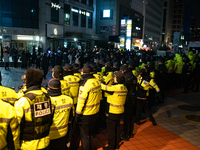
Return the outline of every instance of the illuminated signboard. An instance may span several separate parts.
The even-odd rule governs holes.
[[[103,10],[103,18],[109,18],[110,16],[110,10]]]
[[[71,7],[71,11],[77,13],[79,12],[79,10],[72,8]]]
[[[133,20],[129,19],[127,21],[127,30],[126,35],[127,37],[131,37],[132,27],[132,21]]]
[[[62,7],[58,4],[51,2],[51,8],[55,8],[57,10],[61,8]]]

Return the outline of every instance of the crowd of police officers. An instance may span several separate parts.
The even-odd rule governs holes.
[[[200,61],[199,57],[191,52],[187,55],[182,55],[178,54],[164,57],[155,56],[150,52],[141,51],[140,54],[133,52],[115,52],[111,51],[106,53],[106,58],[101,58],[96,55],[94,59],[85,63],[80,69],[78,64],[65,64],[64,67],[58,65],[53,67],[52,72],[52,78],[49,82],[47,88],[41,87],[43,76],[42,70],[31,68],[26,70],[22,78],[24,83],[17,93],[8,87],[0,86],[0,150],[15,149],[21,149],[25,150],[29,149],[48,150],[65,150],[67,149],[74,150],[78,149],[80,141],[83,150],[92,150],[92,138],[98,133],[100,128],[106,127],[108,132],[108,146],[102,149],[109,150],[119,149],[119,144],[121,140],[127,141],[134,136],[134,123],[140,125],[140,115],[143,110],[148,116],[153,125],[157,124],[151,112],[151,107],[157,102],[163,102],[165,97],[165,91],[174,88],[180,88],[182,85],[184,89],[183,93],[187,93],[190,88],[197,92],[199,87],[200,69]],[[120,122],[123,118],[123,134],[120,133]]]

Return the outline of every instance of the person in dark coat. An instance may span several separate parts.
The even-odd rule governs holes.
[[[165,88],[166,74],[167,70],[164,64],[164,60],[163,58],[159,58],[158,63],[159,65],[155,75],[155,80],[157,84],[160,89],[161,94],[161,98],[160,102],[163,102],[165,97]]]
[[[14,53],[14,67],[17,68],[18,55],[18,50],[15,50]]]
[[[42,60],[42,64],[43,74],[43,78],[46,79],[47,79],[46,76],[48,72],[49,62],[49,58],[47,57],[47,53],[44,53]]]
[[[62,65],[62,58],[59,52],[56,57],[56,60],[55,65],[63,66]]]
[[[31,64],[31,58],[32,56],[30,52],[28,50],[26,54],[26,55],[28,67],[30,68]]]
[[[41,60],[40,55],[38,55],[36,59],[36,68],[39,68],[40,70],[40,66]]]
[[[21,68],[27,68],[27,60],[25,52],[23,51],[21,55],[21,59],[22,63]]]
[[[136,90],[137,78],[133,75],[132,70],[131,68],[128,68],[128,65],[124,65],[120,67],[120,72],[121,70],[123,74],[124,72],[125,80],[124,85],[125,85],[128,91],[127,97],[126,98],[124,114],[124,126],[122,139],[126,140],[124,141],[128,141],[130,140],[128,139],[133,137],[134,124],[133,115],[135,113],[133,113],[136,103]]]

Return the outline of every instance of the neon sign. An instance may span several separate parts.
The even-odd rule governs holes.
[[[62,7],[58,4],[51,2],[51,8],[55,8],[57,10],[61,8]]]

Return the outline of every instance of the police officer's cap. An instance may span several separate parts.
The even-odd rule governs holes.
[[[92,67],[88,65],[84,65],[82,69],[82,72],[88,74],[92,73],[93,72],[93,68]]]
[[[123,65],[120,67],[120,71],[125,71],[126,70],[127,71],[128,70],[128,66],[127,65]]]
[[[158,60],[159,62],[164,63],[164,60],[161,56]]]
[[[115,61],[117,62],[114,62],[113,66],[117,68],[121,67],[120,66],[120,62],[119,61]]]
[[[69,64],[65,64],[64,69],[66,71],[73,71],[73,65]]]
[[[92,70],[97,70],[97,65],[93,63],[90,64],[90,66],[94,69]]]
[[[155,64],[155,62],[154,61],[150,61],[149,64],[150,66],[154,66]]]
[[[135,62],[134,61],[130,61],[129,64],[129,66],[134,67],[135,67]]]
[[[125,77],[124,73],[121,72],[123,71],[119,71],[115,73],[116,79],[117,77],[117,82],[121,84],[125,81]]]
[[[78,69],[79,67],[79,65],[75,63],[73,65],[72,63],[73,69]]]
[[[111,61],[107,61],[109,62],[106,62],[107,67],[111,67],[112,68],[113,67],[113,63]]]
[[[60,80],[56,79],[51,79],[48,84],[48,87],[51,89],[58,90],[62,87],[61,86]]]
[[[63,77],[63,68],[61,66],[57,65],[51,70],[54,72],[54,77],[60,79],[64,78]]]

